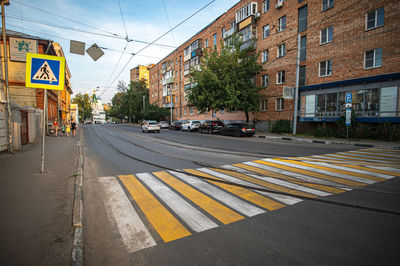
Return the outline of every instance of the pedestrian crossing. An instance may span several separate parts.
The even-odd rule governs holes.
[[[269,158],[212,168],[182,169],[106,177],[98,178],[105,192],[104,203],[108,216],[118,228],[122,241],[129,252],[134,252],[160,244],[169,242],[223,226],[261,214],[295,204],[307,199],[330,196],[341,193],[400,176],[400,151],[379,149],[365,149],[360,150],[302,157],[289,157]]]

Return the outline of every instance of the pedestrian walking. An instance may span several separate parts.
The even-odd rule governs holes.
[[[76,128],[77,126],[75,121],[73,119],[71,125],[72,135],[75,136],[76,132]]]
[[[69,123],[67,123],[66,128],[66,135],[69,136],[71,127]]]
[[[55,119],[53,123],[54,133],[55,133],[55,137],[57,137],[58,133],[58,127],[59,125],[57,119]]]
[[[64,123],[61,128],[62,134],[64,137],[66,130],[66,128],[65,123]]]

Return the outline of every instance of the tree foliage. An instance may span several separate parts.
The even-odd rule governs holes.
[[[78,105],[78,109],[81,121],[85,121],[84,120],[92,117],[92,110],[90,100],[90,96],[87,94],[83,94],[79,93],[72,99],[72,103],[73,103]]]
[[[215,50],[210,53],[206,53],[200,64],[200,70],[194,70],[191,74],[195,86],[186,90],[189,105],[196,106],[199,111],[203,112],[209,109],[216,110],[241,111],[245,112],[247,123],[249,120],[249,112],[254,112],[258,110],[259,106],[259,92],[262,88],[256,85],[254,79],[263,69],[262,65],[257,62],[260,53],[255,53],[255,48],[254,43],[243,43],[238,36],[233,36],[229,45],[225,45],[219,53]]]
[[[144,119],[159,120],[163,119],[169,115],[169,111],[163,108],[153,105],[149,105],[149,92],[146,86],[145,81],[135,81],[130,84],[128,88],[123,82],[119,82],[117,87],[119,92],[115,94],[112,100],[112,106],[108,116],[114,117],[120,119],[127,117],[129,122],[142,120]],[[143,96],[145,100],[143,107]]]

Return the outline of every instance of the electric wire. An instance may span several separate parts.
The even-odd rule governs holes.
[[[128,34],[124,18],[120,2],[120,0],[118,0],[118,4],[120,12],[122,19],[122,20],[124,27],[126,36],[126,40],[129,42]]]

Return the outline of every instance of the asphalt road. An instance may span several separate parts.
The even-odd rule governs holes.
[[[398,265],[400,261],[398,250],[400,243],[400,181],[398,177],[340,194],[322,197],[329,203],[311,200],[305,200],[289,206],[271,211],[263,209],[262,213],[224,225],[209,214],[205,215],[217,225],[217,227],[199,232],[189,229],[189,236],[180,237],[172,241],[166,241],[156,227],[140,204],[140,200],[130,190],[125,179],[115,176],[128,175],[142,176],[140,173],[152,173],[172,169],[192,169],[217,167],[258,160],[262,158],[293,157],[327,154],[352,150],[350,147],[328,145],[278,142],[255,138],[238,138],[204,134],[164,130],[159,133],[143,134],[138,127],[123,125],[84,125],[84,153],[85,157],[84,170],[84,264],[91,265],[269,265],[378,265]],[[110,199],[118,195],[111,193],[105,184],[112,184],[111,180],[121,188],[123,195],[120,204],[126,198],[130,209],[136,210],[156,244],[133,251],[128,249],[120,221],[127,221],[126,211],[119,205],[119,209],[110,205]],[[143,241],[144,237],[134,239],[129,241]],[[150,185],[141,179],[147,190]],[[159,195],[154,196],[160,201],[165,200]],[[179,218],[180,223],[185,224],[184,218]],[[172,212],[173,207],[167,206],[167,210]],[[118,219],[118,215],[125,219]],[[347,207],[339,204],[344,203]]]

